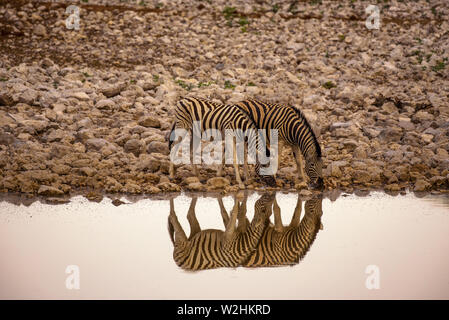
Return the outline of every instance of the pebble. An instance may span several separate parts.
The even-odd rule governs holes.
[[[0,13],[0,28],[8,31],[8,43],[15,49],[5,53],[0,63],[0,191],[34,193],[55,197],[73,190],[87,189],[96,192],[158,193],[185,190],[230,192],[238,189],[231,166],[227,166],[224,177],[217,177],[215,167],[200,166],[200,179],[192,176],[190,165],[179,167],[177,179],[168,180],[169,156],[167,136],[174,121],[174,106],[181,96],[197,96],[227,103],[252,98],[299,107],[306,115],[320,142],[323,152],[323,172],[326,186],[333,189],[353,190],[383,188],[394,193],[409,189],[417,191],[449,190],[449,123],[447,65],[438,67],[438,61],[445,61],[449,48],[444,37],[448,23],[430,23],[432,30],[394,23],[406,19],[420,19],[420,12],[430,12],[426,0],[417,0],[410,7],[398,1],[396,10],[383,10],[382,31],[369,38],[359,36],[367,31],[364,24],[354,25],[349,18],[360,11],[360,6],[338,2],[302,3],[304,9],[319,12],[322,18],[306,19],[296,17],[289,12],[289,6],[280,6],[275,15],[269,2],[252,1],[242,7],[235,1],[218,0],[199,11],[197,1],[184,0],[182,18],[176,2],[165,1],[160,14],[148,13],[141,5],[111,0],[115,14],[106,9],[82,16],[82,27],[76,31],[66,29],[64,8],[56,7],[51,10],[38,10],[33,3],[23,7],[9,6]],[[277,185],[285,191],[295,186],[295,165],[287,148],[282,155]],[[227,6],[236,6],[239,12],[247,12],[249,25],[244,28],[235,21],[229,26],[221,11]],[[435,3],[442,17],[448,16],[449,8]],[[338,23],[338,35],[329,31],[331,21]],[[295,187],[306,193],[307,185],[303,182]],[[104,5],[104,1],[90,0],[89,5]],[[302,32],[292,32],[292,25]],[[151,19],[151,26],[144,24]]]

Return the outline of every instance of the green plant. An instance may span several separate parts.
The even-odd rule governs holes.
[[[232,27],[233,21],[237,14],[236,8],[234,7],[230,7],[226,6],[223,11],[224,18],[227,20],[227,25],[230,27]]]
[[[199,82],[198,87],[199,88],[203,87],[207,87],[211,85],[213,83],[210,81],[206,82]]]
[[[226,80],[224,83],[224,87],[227,89],[234,89],[236,86],[232,84],[229,80]]]
[[[192,84],[188,84],[186,83],[182,80],[175,80],[175,84],[176,83],[184,89],[188,91],[192,90],[193,86]]]
[[[339,36],[338,34],[339,41],[342,42],[345,40],[345,35],[341,34]]]
[[[421,64],[423,60],[423,59],[422,55],[418,55],[417,58],[419,64]]]
[[[445,62],[447,62],[447,58],[442,59],[444,60],[440,60],[436,61],[436,64],[430,68],[435,72],[437,72],[445,68],[446,64]]]
[[[2,82],[4,82],[8,80],[9,79],[5,78],[1,77],[0,80]]]
[[[247,18],[245,17],[241,17],[238,22],[240,26],[244,26],[249,24],[249,22]]]
[[[240,17],[240,18],[238,22],[238,23],[241,27],[241,31],[244,33],[247,32],[247,26],[249,23],[248,19],[245,17]]]
[[[274,4],[272,7],[272,11],[275,13],[277,13],[279,10],[279,5],[278,4]]]
[[[326,82],[322,85],[324,88],[329,89],[336,87],[336,86],[332,81],[328,81]]]
[[[153,75],[153,81],[155,82],[159,82],[160,78],[160,76],[158,75]]]
[[[235,17],[236,13],[236,8],[234,7],[230,7],[226,6],[223,11],[223,14],[226,20],[231,20]]]
[[[247,86],[257,86],[252,82],[248,82]]]
[[[291,3],[287,11],[293,14],[294,14],[298,13],[297,4],[297,3],[298,2],[295,1],[291,2]]]

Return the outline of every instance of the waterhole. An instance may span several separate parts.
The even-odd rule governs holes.
[[[115,206],[108,197],[99,202],[91,202],[81,196],[74,197],[68,203],[55,205],[35,201],[26,205],[4,198],[0,203],[0,299],[9,299],[242,299],[449,299],[449,198],[445,196],[428,196],[419,198],[412,194],[392,196],[377,191],[363,197],[353,195],[341,196],[333,201],[326,197],[299,198],[295,193],[254,193],[247,196],[195,196],[182,194],[170,199],[138,199],[132,202],[123,198],[124,205]],[[236,228],[230,228],[234,214],[236,218]],[[254,234],[257,239],[249,241]]]

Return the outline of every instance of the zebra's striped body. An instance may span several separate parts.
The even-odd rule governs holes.
[[[301,152],[305,159],[305,166],[306,172],[312,183],[313,187],[320,188],[323,186],[321,149],[317,139],[311,127],[306,118],[299,109],[294,107],[267,103],[250,99],[237,103],[235,107],[247,113],[259,128],[266,129],[268,140],[270,136],[268,131],[272,129],[278,130],[278,137],[288,144],[292,149],[296,161],[298,172],[303,177],[301,158],[299,153]]]
[[[211,129],[215,129],[220,131],[223,137],[227,129],[233,130],[238,141],[244,141],[247,137],[248,150],[256,150],[261,156],[261,152],[268,153],[265,142],[259,143],[258,134],[258,128],[252,119],[239,109],[229,105],[225,105],[199,98],[184,98],[178,102],[175,110],[176,116],[175,122],[173,126],[171,136],[175,129],[184,129],[188,131],[193,135],[195,134],[193,126],[195,121],[201,123],[201,132]],[[241,188],[245,188],[241,180],[236,162],[236,147],[234,142],[234,166],[236,173],[236,178]],[[171,163],[170,177],[174,179],[174,167]],[[257,160],[255,167],[257,175],[259,173],[260,165]],[[266,182],[273,183],[267,176],[263,177]],[[245,173],[247,179],[248,177],[247,166],[245,160]],[[194,174],[198,175],[196,167],[194,164]],[[169,144],[169,148],[172,149],[172,142],[170,138]],[[218,173],[221,175],[222,166]]]
[[[246,216],[246,198],[241,206],[236,199],[235,204],[229,219],[220,198],[219,200],[220,208],[224,224],[227,226],[225,231],[210,229],[201,231],[194,212],[194,201],[189,210],[188,218],[191,228],[191,233],[189,238],[186,237],[175,215],[172,200],[171,203],[171,210],[169,218],[169,228],[174,246],[173,258],[178,266],[184,269],[192,271],[224,267],[239,267],[254,251],[264,230],[269,222],[274,195],[265,195],[256,202],[254,218],[250,224]],[[236,227],[236,221],[238,217],[238,227]]]
[[[274,212],[275,225],[271,225],[266,228],[255,251],[243,265],[246,267],[267,267],[289,265],[297,264],[305,255],[313,243],[317,234],[322,227],[321,223],[322,207],[321,208],[322,198],[315,198],[305,202],[305,215],[299,223],[301,208],[301,204],[299,200],[293,216],[290,225],[286,227],[282,226],[279,207],[274,203]]]

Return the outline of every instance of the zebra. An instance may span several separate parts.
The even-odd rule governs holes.
[[[322,155],[320,145],[311,127],[303,113],[295,107],[275,104],[267,103],[252,99],[241,101],[233,106],[245,112],[256,124],[261,129],[266,129],[268,142],[270,138],[269,129],[277,129],[279,137],[292,149],[296,164],[298,173],[303,180],[305,178],[300,153],[304,156],[305,162],[305,170],[310,180],[310,186],[314,189],[324,189],[322,169]]]
[[[260,240],[257,248],[251,256],[243,264],[244,267],[266,267],[292,265],[298,264],[301,259],[305,256],[313,243],[319,230],[324,229],[321,223],[322,209],[322,197],[319,196],[305,202],[305,214],[300,222],[301,208],[301,201],[298,196],[297,204],[289,226],[285,227],[282,224],[280,209],[275,199],[273,202],[274,225],[270,224],[265,230]]]
[[[255,249],[264,230],[267,226],[269,222],[269,218],[272,212],[271,208],[274,200],[274,193],[265,193],[255,204],[255,212],[251,224],[246,216],[246,194],[241,204],[235,197],[233,209],[229,218],[220,196],[218,201],[223,222],[225,226],[225,231],[213,229],[201,230],[195,214],[196,197],[192,198],[188,212],[187,217],[190,227],[190,235],[188,239],[177,218],[174,208],[174,200],[170,198],[170,213],[168,219],[168,228],[170,237],[174,246],[173,257],[176,264],[183,269],[193,271],[224,267],[238,267],[252,254]],[[235,226],[238,219],[238,227]]]
[[[211,129],[215,129],[219,130],[223,133],[226,129],[230,129],[234,130],[236,137],[240,141],[244,141],[245,137],[244,132],[249,132],[247,139],[248,143],[247,150],[257,150],[259,157],[264,150],[268,157],[269,152],[264,141],[259,142],[256,134],[258,129],[253,121],[243,112],[229,105],[225,105],[200,98],[183,98],[177,103],[175,111],[176,118],[170,133],[169,146],[171,152],[173,145],[172,137],[175,129],[184,129],[188,131],[193,135],[194,134],[193,123],[198,120],[201,124],[201,132]],[[241,190],[245,188],[241,179],[237,163],[236,153],[236,142],[233,140],[234,168],[237,182]],[[273,185],[275,181],[273,177],[268,175],[262,175],[261,179],[269,185]],[[172,160],[170,163],[169,175],[172,180],[175,176],[175,168]],[[244,168],[245,179],[249,180],[247,162],[245,157]],[[224,157],[217,174],[221,177],[224,164]],[[256,173],[260,176],[260,165],[258,160],[255,166]],[[193,164],[193,174],[198,177],[198,171],[195,164]],[[192,146],[192,153],[194,151]]]

